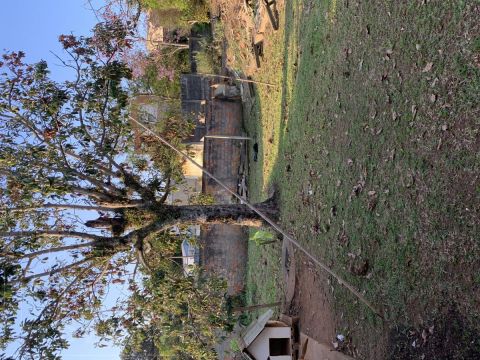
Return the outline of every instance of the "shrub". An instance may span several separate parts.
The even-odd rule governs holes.
[[[166,27],[190,27],[192,23],[201,22],[209,22],[208,13],[209,9],[207,4],[202,0],[141,0],[141,4],[145,8],[156,12],[155,16],[158,16],[162,21],[162,25]]]

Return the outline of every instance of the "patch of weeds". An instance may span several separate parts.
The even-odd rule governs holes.
[[[269,244],[276,241],[275,239],[276,237],[274,234],[268,231],[260,230],[256,230],[258,231],[253,231],[250,236],[249,241],[254,241],[257,246],[260,246]]]
[[[241,352],[241,350],[238,340],[234,339],[233,338],[230,342],[230,349],[234,352]]]
[[[259,245],[254,241],[249,241],[248,249],[247,277],[246,281],[245,302],[246,306],[271,303],[279,301],[282,293],[281,274],[281,243],[275,240],[274,242],[264,245]],[[258,310],[246,314],[250,322],[258,314]],[[250,238],[259,231],[256,229],[250,229]]]

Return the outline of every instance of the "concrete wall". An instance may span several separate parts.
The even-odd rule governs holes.
[[[202,226],[202,247],[201,257],[206,268],[227,279],[229,295],[240,294],[244,287],[246,271],[248,236],[247,229],[238,226],[224,225]],[[227,139],[220,139],[204,138],[204,165],[206,169],[218,178],[236,193],[241,163],[242,141]],[[214,100],[210,103],[211,117],[206,120],[207,135],[242,135],[242,107],[240,102],[219,100]],[[213,179],[203,176],[203,192],[212,195],[216,203],[230,203],[235,202],[230,194],[220,186]]]

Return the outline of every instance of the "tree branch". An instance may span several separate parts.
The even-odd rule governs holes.
[[[87,162],[85,158],[79,155],[72,151],[66,150],[66,154],[72,157],[81,162],[96,168],[101,171],[106,175],[114,177],[118,177],[117,178],[121,176],[121,174],[112,171],[108,168],[102,165],[95,161]]]
[[[35,279],[46,276],[51,276],[58,273],[65,271],[83,264],[95,258],[95,256],[91,256],[63,267],[58,268],[48,271],[36,274],[26,277],[17,280],[16,282],[20,282],[27,283]]]
[[[87,233],[75,231],[69,231],[47,230],[37,230],[35,231],[0,231],[0,237],[24,237],[35,236],[39,237],[43,236],[58,237],[68,237],[94,240],[98,242],[107,239],[105,237]]]
[[[46,203],[36,206],[28,207],[8,208],[0,209],[0,213],[9,211],[14,212],[26,212],[34,210],[49,209],[67,210],[69,209],[78,210],[97,211],[108,212],[115,211],[123,209],[132,208],[141,208],[145,206],[141,203],[135,204],[129,204],[117,203],[105,204],[101,206],[80,205],[70,204],[54,204]]]
[[[14,254],[16,253],[12,253],[2,254],[5,256],[10,256],[14,257],[18,259],[24,259],[26,258],[33,259],[39,256],[53,253],[79,249],[88,247],[92,247],[100,243],[97,241],[92,241],[92,242],[76,244],[68,245],[52,248],[41,250],[31,253],[20,255]]]
[[[165,203],[166,199],[167,201],[168,196],[170,193],[171,189],[170,184],[171,186],[171,180],[170,176],[169,176],[166,181],[165,190],[164,194],[162,196],[158,202],[161,204]]]
[[[64,232],[56,231],[58,232],[48,231],[39,232],[31,231],[24,231],[22,232],[0,232],[0,236],[8,237],[41,236],[45,235],[47,236],[68,237],[87,238],[94,239],[94,241],[76,244],[67,245],[45,249],[26,254],[19,254],[14,252],[4,253],[1,255],[19,259],[34,258],[42,255],[71,250],[74,250],[88,247],[97,248],[108,248],[121,250],[128,246],[129,243],[133,243],[134,237],[129,234],[119,237],[106,237],[83,233],[63,231]]]
[[[98,188],[98,189],[102,189],[110,191],[112,193],[112,197],[122,197],[123,195],[121,190],[114,186],[115,185],[105,183],[97,179],[91,177],[81,172],[74,169],[69,169],[63,168],[65,169],[59,169],[57,170],[65,175],[68,171],[69,172],[75,175],[79,178],[83,180],[87,181]]]
[[[95,293],[95,289],[94,289],[97,282],[104,276],[108,269],[110,265],[110,262],[112,258],[111,256],[106,262],[100,274],[95,277],[91,284],[92,293],[95,298],[97,297]]]
[[[73,185],[69,185],[70,188],[72,192],[89,197],[95,198],[98,201],[103,203],[107,203],[116,202],[114,198],[109,194],[89,188],[85,188],[78,186]]]
[[[34,323],[39,323],[44,314],[48,311],[52,311],[52,317],[54,317],[57,311],[60,301],[64,299],[64,295],[82,278],[85,273],[89,268],[87,267],[80,272],[65,288],[59,295],[56,299],[46,305],[37,317]],[[27,344],[31,338],[32,330],[36,327],[32,324],[23,343],[19,350],[19,359],[22,359],[24,354],[28,350]]]

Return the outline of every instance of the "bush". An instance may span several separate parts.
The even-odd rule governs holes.
[[[146,60],[147,64],[144,69],[143,73],[137,78],[131,82],[131,88],[133,93],[143,93],[145,92],[160,96],[171,98],[180,98],[180,73],[189,71],[189,62],[188,51],[184,49],[161,48],[154,54],[150,54]]]
[[[215,30],[215,37],[206,37],[201,40],[202,51],[196,52],[194,55],[197,65],[197,72],[204,73],[220,73],[221,69],[222,62],[223,44],[223,26],[216,26],[219,28]]]
[[[209,22],[208,13],[209,9],[207,4],[202,0],[140,0],[143,7],[156,12],[155,16],[158,16],[162,21],[162,25],[166,27],[190,27],[192,23],[201,22]]]

